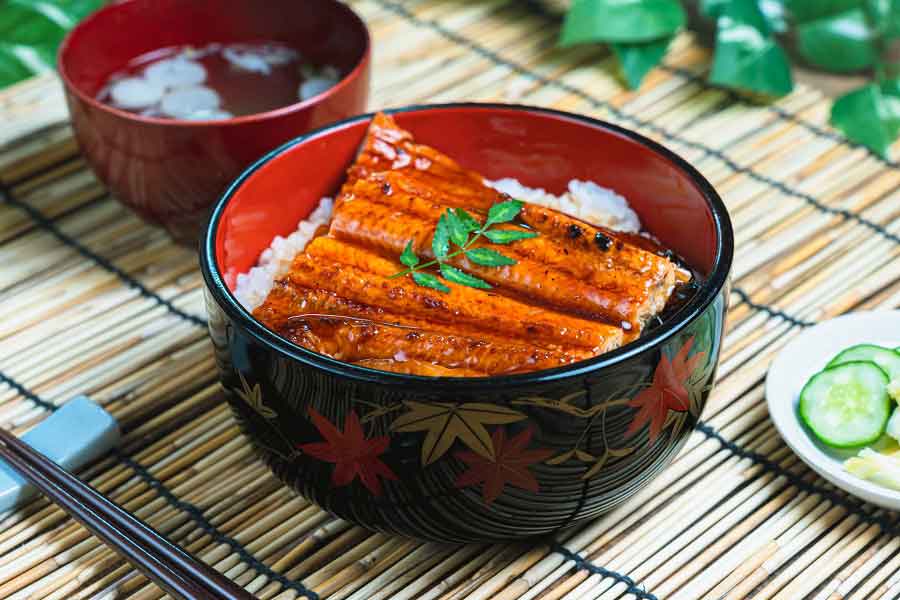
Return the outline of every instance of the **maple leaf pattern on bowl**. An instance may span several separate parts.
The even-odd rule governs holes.
[[[242,386],[242,390],[235,390],[235,392],[241,399],[259,415],[266,419],[273,419],[277,417],[277,413],[263,403],[260,386],[257,382],[251,387],[242,373],[237,371]]]
[[[532,465],[544,461],[555,452],[551,449],[527,449],[533,434],[533,428],[529,427],[511,439],[507,439],[504,427],[499,427],[494,430],[492,437],[494,452],[494,458],[487,458],[482,455],[467,451],[458,452],[453,455],[468,465],[469,469],[461,474],[455,481],[455,487],[462,488],[483,483],[482,499],[487,504],[493,503],[508,485],[536,493],[540,492],[538,481],[528,468]]]
[[[201,248],[201,264],[208,293],[211,335],[227,399],[243,430],[254,440],[271,470],[302,496],[338,517],[380,532],[450,543],[489,542],[549,534],[614,510],[636,494],[671,463],[686,443],[709,396],[719,358],[729,295],[728,279],[735,240],[725,205],[699,172],[678,156],[636,133],[586,117],[531,107],[462,104],[449,106],[407,107],[395,113],[399,123],[424,140],[440,140],[442,150],[465,165],[483,167],[490,178],[513,177],[530,186],[559,191],[575,177],[610,182],[631,201],[648,229],[695,268],[700,289],[683,307],[623,348],[595,358],[551,369],[486,378],[422,377],[363,368],[311,352],[283,339],[240,307],[231,289],[237,273],[245,272],[274,237],[308,214],[319,199],[336,191],[372,121],[366,114],[319,130],[269,154],[235,181],[212,212]],[[264,419],[233,391],[243,389],[235,369],[260,386],[265,405],[278,414],[276,419]],[[520,446],[519,458],[551,449],[545,459],[508,468],[511,448]],[[329,420],[331,427],[312,417],[311,409]],[[345,454],[335,449],[340,445],[359,446]]]
[[[264,402],[260,383],[249,383],[239,369],[235,369],[241,385],[229,389],[273,430],[268,442],[257,439],[257,445],[286,465],[300,465],[307,461],[332,464],[322,472],[330,483],[330,495],[342,487],[350,497],[369,496],[375,506],[385,506],[403,496],[412,459],[432,477],[440,478],[488,511],[523,501],[521,493],[509,494],[513,489],[532,494],[558,493],[561,480],[570,479],[596,485],[609,477],[611,462],[640,460],[660,439],[665,447],[678,438],[702,406],[713,373],[715,350],[703,336],[692,335],[661,350],[653,360],[655,365],[621,387],[604,384],[602,393],[590,385],[560,394],[531,394],[508,398],[507,404],[470,401],[407,400],[376,402],[363,398],[352,398],[347,406],[336,410],[333,423],[308,403],[305,412],[311,426],[299,441],[278,426],[277,417],[292,412],[280,406],[277,412]],[[557,444],[553,428],[562,423],[576,434],[566,447]]]
[[[298,445],[299,449],[308,455],[323,461],[336,464],[332,476],[332,483],[336,486],[347,486],[358,477],[364,486],[375,496],[381,496],[382,486],[379,478],[395,481],[399,478],[379,457],[386,452],[390,444],[390,436],[383,436],[366,439],[356,411],[351,410],[347,412],[343,433],[339,430],[323,416],[311,407],[309,413],[310,419],[325,441]]]
[[[682,346],[673,359],[669,359],[665,352],[661,353],[660,361],[655,370],[651,385],[639,392],[627,405],[639,410],[625,433],[625,437],[632,437],[649,423],[649,438],[652,443],[665,427],[670,412],[681,413],[687,412],[691,406],[688,384],[698,365],[706,355],[705,351],[696,352],[689,357],[694,341],[693,335]]]
[[[515,409],[495,404],[405,401],[370,411],[361,421],[355,410],[347,411],[343,433],[313,408],[309,408],[310,421],[326,441],[297,445],[300,450],[313,458],[335,464],[331,482],[337,487],[346,486],[358,478],[375,497],[382,494],[381,479],[397,481],[399,477],[378,457],[389,451],[391,437],[387,435],[366,439],[362,425],[401,410],[405,411],[390,422],[390,430],[397,433],[426,432],[421,444],[421,466],[427,467],[445,456],[457,442],[468,449],[451,455],[469,467],[455,479],[454,486],[461,489],[483,483],[482,500],[491,505],[510,486],[539,494],[539,482],[529,468],[539,462],[553,467],[574,459],[589,466],[580,479],[589,479],[598,473],[610,458],[623,458],[635,452],[633,446],[613,448],[606,444],[602,454],[595,456],[577,446],[561,454],[550,448],[527,448],[535,432],[532,424],[509,439],[505,426],[528,419],[526,414]],[[638,408],[624,434],[627,440],[649,425],[648,438],[652,442],[671,424],[678,431],[691,407],[689,387],[695,371],[706,356],[706,351],[691,352],[695,340],[692,335],[670,359],[663,351],[651,381],[632,398],[614,398],[583,409],[570,403],[585,396],[585,392],[574,393],[557,400],[536,396],[524,397],[510,403],[521,407],[532,406],[564,413],[587,422],[579,443],[594,424],[596,418],[615,406]],[[256,409],[260,404],[256,396],[248,392],[240,395]],[[491,433],[487,425],[497,425]]]
[[[509,424],[526,419],[526,415],[516,410],[495,404],[479,403],[469,403],[459,404],[442,402],[428,403],[409,401],[403,403],[409,411],[394,419],[390,429],[399,432],[427,432],[422,445],[421,460],[423,465],[431,464],[443,456],[458,439],[471,450],[488,459],[493,459],[495,455],[495,446],[485,425]]]
[[[490,506],[510,487],[538,494],[541,486],[531,467],[542,463],[550,468],[572,462],[584,464],[586,470],[580,476],[581,481],[595,477],[611,459],[624,459],[636,451],[637,445],[611,446],[606,435],[606,415],[611,409],[629,407],[636,409],[621,439],[629,440],[646,428],[649,441],[654,442],[664,430],[672,430],[671,435],[677,436],[693,406],[691,396],[697,369],[707,356],[707,350],[695,350],[695,336],[690,336],[671,358],[662,351],[651,382],[623,394],[616,393],[604,400],[592,400],[587,390],[569,393],[559,398],[531,395],[510,401],[510,406],[477,402],[405,401],[383,405],[357,400],[352,403],[363,410],[362,419],[353,408],[346,412],[342,431],[310,405],[307,415],[323,441],[292,444],[277,430],[281,440],[288,443],[294,454],[277,453],[290,463],[298,458],[297,452],[320,461],[334,464],[330,482],[336,487],[347,487],[358,479],[371,496],[380,497],[383,493],[383,481],[399,481],[399,477],[382,458],[390,453],[392,435],[366,437],[364,426],[400,434],[424,433],[419,451],[421,467],[428,467],[447,457],[464,465],[465,470],[454,476],[453,484],[457,489],[482,485],[481,500]],[[529,421],[528,409],[539,409],[566,415],[583,423],[583,429],[574,446],[562,451],[557,448],[528,448],[537,430]],[[259,384],[251,385],[238,370],[242,389],[235,390],[238,397],[264,419],[274,419],[278,414],[263,403]],[[582,446],[591,430],[596,430],[602,442],[602,451],[594,455]],[[451,452],[455,445],[465,449]],[[516,433],[510,437],[509,425]]]

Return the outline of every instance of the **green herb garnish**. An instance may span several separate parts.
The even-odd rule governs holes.
[[[487,267],[513,266],[517,261],[495,250],[483,247],[473,248],[473,244],[482,236],[495,244],[505,245],[520,240],[536,237],[538,233],[522,229],[490,229],[494,225],[512,221],[522,210],[524,203],[517,200],[509,200],[492,205],[483,224],[462,208],[448,208],[439,218],[432,240],[432,251],[436,259],[422,263],[412,247],[412,241],[408,242],[399,258],[400,262],[408,268],[388,277],[395,278],[410,275],[416,284],[446,293],[451,291],[440,278],[423,270],[437,265],[441,276],[447,281],[474,288],[491,289],[491,285],[479,278],[466,273],[448,264],[449,259],[462,254],[474,264]]]

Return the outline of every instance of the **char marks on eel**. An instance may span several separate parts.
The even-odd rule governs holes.
[[[448,208],[463,208],[482,222],[491,206],[510,198],[488,185],[480,174],[465,169],[436,149],[416,143],[410,133],[399,128],[391,117],[378,113],[373,120],[359,154],[336,200],[329,230],[313,240],[295,258],[288,273],[281,277],[253,314],[267,326],[293,342],[341,360],[390,371],[432,375],[495,375],[561,366],[615,349],[640,335],[645,323],[665,307],[676,281],[679,267],[667,258],[645,248],[635,236],[591,225],[547,207],[526,203],[519,216],[520,223],[539,233],[535,238],[519,240],[502,248],[517,263],[498,267],[478,266],[462,255],[449,260],[452,265],[491,284],[493,289],[476,289],[447,282],[450,294],[417,285],[408,277],[389,278],[405,267],[397,259],[410,239],[417,256],[432,260],[431,238],[441,214]],[[327,319],[302,315],[338,315]]]

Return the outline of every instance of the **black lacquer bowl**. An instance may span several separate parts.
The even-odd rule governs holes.
[[[571,179],[593,180],[626,196],[647,228],[690,263],[705,280],[699,293],[667,322],[619,350],[566,367],[518,375],[484,378],[431,378],[381,372],[339,362],[290,343],[256,322],[231,294],[237,274],[248,270],[276,234],[288,234],[322,197],[335,194],[364,134],[371,116],[356,117],[304,135],[260,159],[233,184],[215,208],[201,246],[201,263],[207,289],[210,330],[224,387],[235,415],[275,473],[300,493],[334,514],[373,529],[415,537],[454,542],[497,540],[541,534],[606,512],[634,494],[671,461],[691,432],[710,392],[720,349],[734,239],[726,209],[709,183],[689,164],[661,146],[630,131],[586,117],[529,107],[468,104],[409,108],[394,113],[398,123],[418,138],[492,179],[512,177],[559,194]]]

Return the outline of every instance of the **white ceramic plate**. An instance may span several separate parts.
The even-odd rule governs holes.
[[[777,429],[790,448],[809,466],[833,484],[869,502],[894,510],[900,510],[900,492],[883,487],[857,477],[845,471],[842,466],[843,460],[857,454],[858,450],[840,450],[831,448],[817,441],[801,422],[797,410],[800,392],[809,378],[823,368],[836,354],[850,346],[866,343],[893,348],[900,346],[900,311],[879,311],[851,313],[813,326],[796,337],[781,350],[769,369],[766,382],[766,394],[769,413]]]

